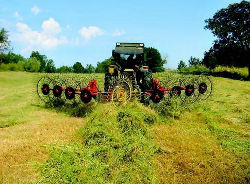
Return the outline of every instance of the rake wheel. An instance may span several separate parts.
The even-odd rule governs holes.
[[[46,76],[45,76],[41,78],[40,78],[38,82],[37,83],[37,93],[40,99],[41,100],[46,103],[46,104],[50,102],[50,90],[54,87],[51,85],[52,79]]]
[[[155,103],[160,103],[161,101],[164,97],[164,91],[157,90],[155,91],[154,91],[151,97],[152,101]]]
[[[197,81],[199,85],[198,84],[199,98],[201,100],[205,100],[212,94],[213,86],[211,79],[208,76],[204,75],[200,75],[197,80]]]
[[[65,95],[68,100],[71,100],[75,98],[75,89],[71,87],[67,87],[65,90]]]
[[[86,90],[82,90],[80,94],[80,97],[83,103],[84,102],[86,104],[90,102],[92,98],[90,91]]]
[[[69,78],[66,80],[65,81],[63,85],[65,89],[64,93],[65,99],[67,104],[71,104],[71,105],[80,103],[81,99],[80,101],[80,92],[79,92],[81,88],[80,83],[79,81],[75,81],[73,78]]]
[[[62,94],[62,87],[58,85],[55,85],[53,89],[53,93],[55,97],[60,98]]]
[[[56,107],[59,106],[65,105],[65,100],[66,102],[65,96],[63,94],[63,90],[64,92],[63,84],[66,83],[59,78],[57,78],[51,81],[51,85],[53,85],[52,91],[53,92],[49,94],[51,103],[51,105]]]
[[[184,88],[184,92],[181,96],[181,97],[183,101],[183,103],[187,104],[191,104],[197,101],[198,97],[199,99],[198,83],[195,77],[191,76],[185,76],[185,79],[184,77],[182,85]]]

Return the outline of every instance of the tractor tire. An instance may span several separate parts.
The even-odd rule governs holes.
[[[104,85],[104,89],[106,92],[109,91],[110,87],[112,84],[112,75],[109,73],[105,73],[105,80]]]
[[[141,89],[144,93],[144,91],[152,89],[153,84],[153,80],[152,73],[151,71],[144,71],[142,76],[142,80]]]

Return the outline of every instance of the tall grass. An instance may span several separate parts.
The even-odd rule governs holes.
[[[242,68],[232,67],[223,66],[220,66],[216,67],[216,68],[212,70],[212,74],[215,76],[219,76],[229,78],[235,79],[246,80],[248,79],[248,68],[246,67]]]
[[[248,75],[248,68],[246,67],[242,68],[225,66],[217,66],[216,68],[212,69],[206,68],[205,66],[201,65],[194,65],[196,66],[191,66],[184,68],[182,68],[178,71],[182,74],[193,74],[197,75],[199,74],[206,73],[210,75],[215,76],[229,78],[239,80],[249,80]]]
[[[185,74],[193,74],[198,75],[204,73],[210,73],[210,69],[202,65],[193,65],[195,66],[184,67],[186,68],[181,68],[179,72]]]

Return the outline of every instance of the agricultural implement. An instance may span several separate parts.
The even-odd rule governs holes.
[[[40,79],[37,84],[37,92],[40,99],[46,103],[50,104],[56,101],[62,104],[80,104],[78,103],[90,104],[92,101],[105,103],[106,102],[111,102],[117,105],[125,104],[130,101],[137,99],[142,103],[147,105],[151,103],[158,104],[164,102],[169,102],[173,99],[178,99],[182,105],[185,104],[190,104],[200,100],[205,100],[212,94],[212,82],[209,77],[205,75],[193,76],[189,76],[185,75],[181,77],[160,77],[157,79],[152,77],[152,73],[148,66],[145,65],[146,61],[144,54],[144,43],[117,43],[115,48],[112,52],[112,65],[109,66],[105,74],[105,78],[103,90],[98,86],[98,82],[96,77],[83,74],[79,75],[79,79],[60,75],[52,76],[45,76]]]

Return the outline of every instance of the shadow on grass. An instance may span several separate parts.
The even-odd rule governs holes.
[[[250,78],[241,74],[236,72],[220,71],[208,71],[210,72],[205,72],[206,75],[214,76],[215,77],[220,77],[227,78],[235,80],[249,81],[250,79]],[[180,71],[180,73],[186,75],[184,74],[188,75],[192,74],[193,75],[200,75],[205,73],[202,71]]]
[[[93,111],[96,107],[97,103],[93,101],[87,104],[74,102],[75,103],[68,104],[70,103],[65,103],[65,101],[61,99],[55,99],[48,103],[43,106],[47,109],[53,110],[57,112],[63,112],[71,116],[76,117],[85,117],[93,112]]]
[[[222,71],[220,72],[211,72],[210,75],[217,77],[221,77],[233,79],[238,80],[249,81],[249,78],[240,74],[235,72]]]

